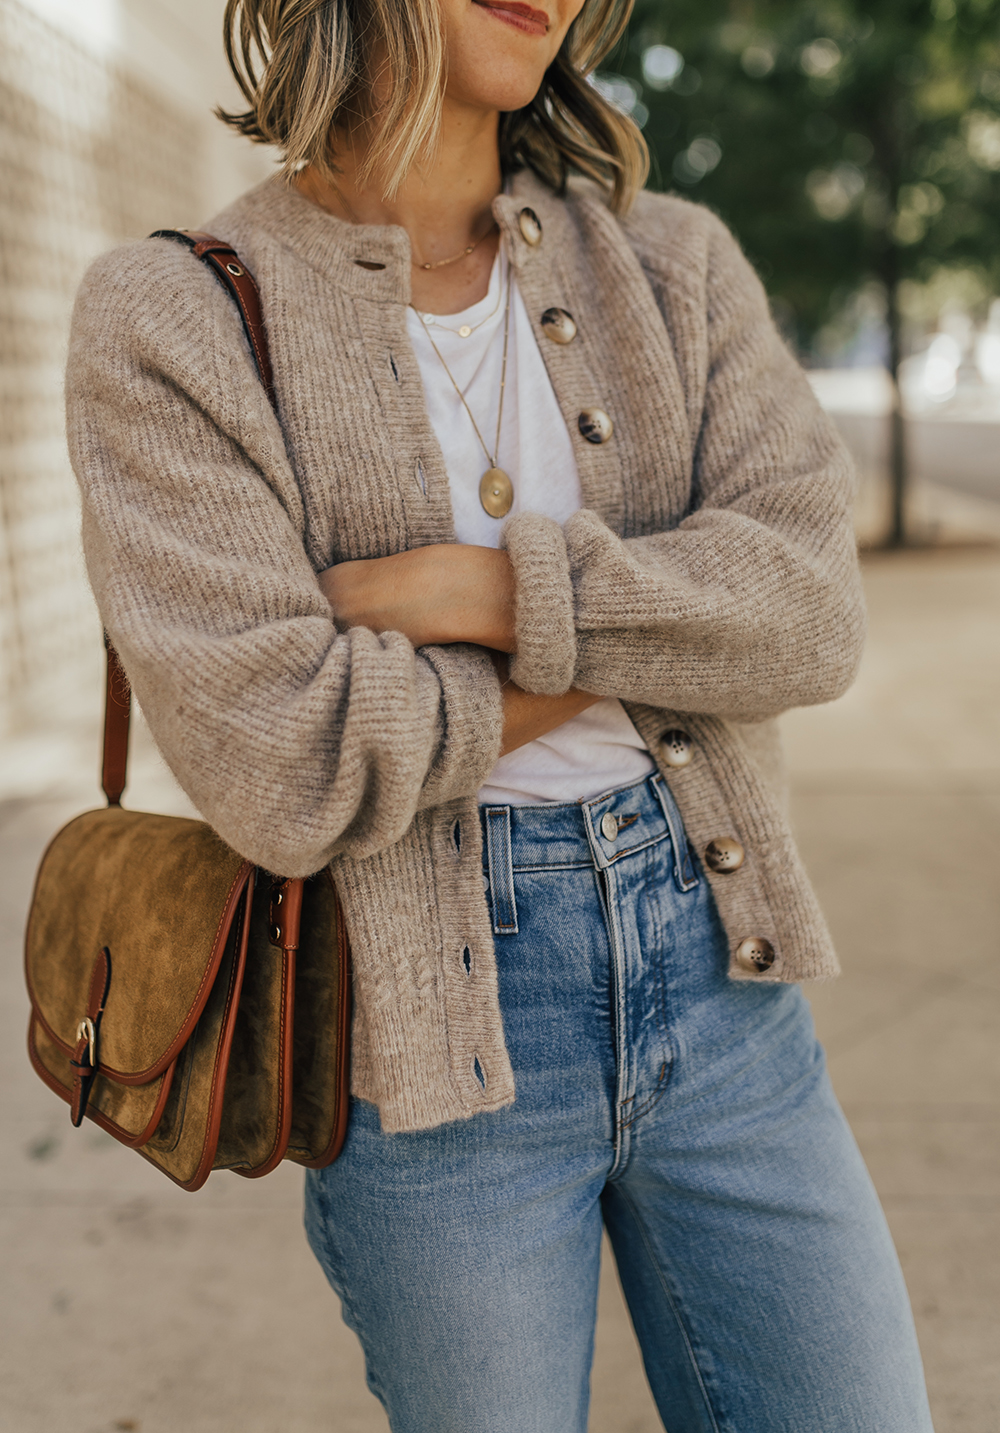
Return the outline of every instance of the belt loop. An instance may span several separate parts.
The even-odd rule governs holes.
[[[680,891],[685,892],[698,885],[699,880],[692,861],[690,847],[680,812],[667,781],[658,773],[652,780],[665,815],[674,855],[674,871],[675,883]]]
[[[517,916],[514,887],[509,806],[484,807],[493,927],[494,935],[510,935],[518,933]]]

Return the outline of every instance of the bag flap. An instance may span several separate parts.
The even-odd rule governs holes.
[[[193,820],[109,808],[78,816],[55,836],[39,868],[26,937],[26,977],[34,1012],[51,1038],[69,1055],[77,1041],[78,1024],[86,1013],[91,971],[102,947],[110,953],[111,976],[100,1030],[98,1069],[106,1077],[137,1085],[157,1077],[175,1059],[194,1026],[210,992],[240,900],[254,867],[227,847],[206,823]]]

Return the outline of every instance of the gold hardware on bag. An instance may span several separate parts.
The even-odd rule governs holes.
[[[88,1063],[91,1068],[96,1068],[96,1029],[92,1019],[85,1017],[78,1023],[76,1035],[78,1041],[86,1039],[88,1044]]]

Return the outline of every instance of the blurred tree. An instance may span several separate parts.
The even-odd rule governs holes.
[[[1000,0],[664,0],[640,0],[616,62],[622,73],[601,78],[641,120],[654,155],[653,185],[685,192],[712,207],[735,229],[768,288],[780,323],[803,351],[864,284],[877,284],[885,300],[889,366],[897,383],[892,446],[893,506],[892,543],[905,541],[905,437],[898,395],[898,368],[902,355],[900,285],[906,279],[926,281],[944,266],[976,267],[994,292],[1000,291]]]

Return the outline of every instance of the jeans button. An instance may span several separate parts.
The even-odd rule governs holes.
[[[603,816],[600,825],[603,836],[609,841],[614,841],[618,835],[619,825],[617,817],[613,814],[609,812]]]

